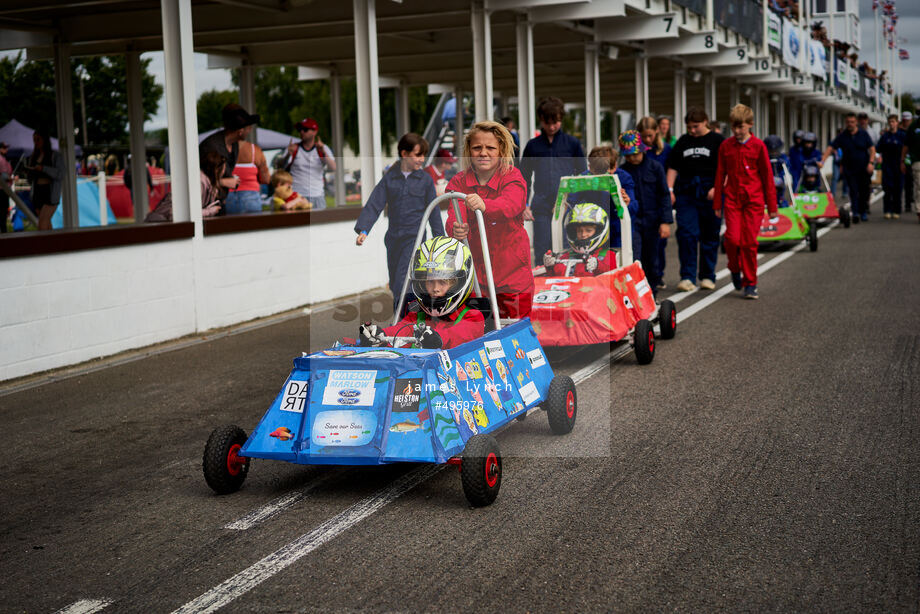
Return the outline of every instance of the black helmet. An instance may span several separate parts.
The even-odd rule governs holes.
[[[781,138],[777,135],[769,135],[763,140],[771,156],[779,153],[783,150],[784,144]]]
[[[795,130],[793,134],[793,139],[797,139],[800,140],[804,139],[806,133],[802,130]]]

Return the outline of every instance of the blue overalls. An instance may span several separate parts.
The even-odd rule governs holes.
[[[882,155],[882,185],[884,192],[883,209],[884,213],[901,214],[901,193],[903,181],[903,176],[900,169],[902,148],[904,144],[903,133],[899,131],[893,132],[885,131],[879,139],[875,149]]]
[[[634,219],[633,248],[634,255],[641,260],[644,272],[655,294],[661,280],[658,275],[659,235],[661,224],[669,224],[674,222],[665,171],[661,164],[644,155],[642,161],[637,165],[626,163],[621,168],[631,175],[635,184],[636,196],[639,202],[638,211]]]

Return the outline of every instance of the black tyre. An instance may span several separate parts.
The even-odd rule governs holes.
[[[557,435],[563,435],[572,431],[577,418],[577,395],[574,382],[569,376],[556,375],[551,381],[549,388],[546,402],[544,406],[546,410],[550,427],[553,433]]]
[[[662,339],[671,339],[675,337],[677,326],[676,307],[673,301],[669,300],[663,300],[659,309],[659,323]]]
[[[651,363],[654,358],[655,350],[655,343],[654,332],[651,324],[647,319],[642,319],[636,323],[634,334],[634,349],[638,363],[643,365]]]
[[[851,216],[849,211],[844,209],[840,211],[839,216],[840,221],[845,228],[849,228],[851,224]]]
[[[809,228],[807,239],[808,245],[811,252],[815,252],[818,248],[818,244],[817,227],[816,223],[812,223]]]
[[[203,459],[203,470],[206,483],[218,494],[229,494],[238,491],[245,479],[249,469],[250,459],[239,456],[240,449],[247,440],[247,435],[242,429],[235,425],[227,425],[216,428],[211,434],[205,448]]]
[[[500,489],[502,477],[502,461],[500,451],[496,441],[492,436],[485,434],[476,434],[468,440],[463,454],[460,470],[462,486],[468,502],[474,507],[483,507],[493,503]]]

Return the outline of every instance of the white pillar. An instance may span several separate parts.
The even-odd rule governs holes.
[[[677,67],[674,72],[674,116],[672,119],[672,125],[671,132],[674,137],[678,138],[686,132],[685,120],[685,116],[687,112],[686,95],[686,73],[683,67]]]
[[[635,59],[635,95],[636,121],[648,114],[649,105],[648,82],[648,57],[643,53],[639,53]]]
[[[729,108],[736,106],[740,101],[740,90],[738,82],[736,80],[732,80],[729,86]]]
[[[70,55],[70,46],[64,43],[56,42],[54,46],[54,72],[56,95],[56,109],[59,150],[64,167],[62,179],[61,200],[64,228],[77,228],[79,224],[79,210],[76,189],[73,108]]]
[[[484,3],[480,0],[476,0],[472,3],[471,12],[471,26],[473,37],[474,88],[475,122],[484,121],[493,119],[492,59],[490,17],[489,11],[484,8]]]
[[[534,71],[533,48],[533,25],[529,20],[529,14],[518,16],[516,24],[517,86],[518,106],[518,128],[522,150],[535,131],[536,125],[535,116]]]
[[[202,238],[201,205],[199,178],[196,97],[191,4],[182,0],[161,0],[162,29],[165,71],[165,92],[167,112],[172,201],[174,221],[195,221],[195,235]]]
[[[362,201],[367,202],[371,192],[381,176],[381,158],[380,154],[381,140],[379,97],[379,77],[377,57],[377,40],[375,0],[353,0],[354,17],[357,96],[359,141],[361,164]]]
[[[791,147],[793,143],[792,139],[792,135],[796,130],[800,129],[797,104],[794,100],[790,102],[789,109],[789,127],[788,132],[785,136],[788,147]]]
[[[252,114],[256,113],[254,75],[255,70],[248,58],[243,60],[240,70],[239,103],[248,113]],[[246,140],[252,143],[256,143],[258,126],[254,125]]]
[[[806,103],[802,103],[801,125],[802,123],[801,129],[806,132],[810,130],[810,120],[809,105]]]
[[[775,133],[780,137],[785,139],[786,129],[785,104],[783,95],[779,93],[776,108],[776,118],[777,124]]]
[[[758,88],[754,86],[751,98],[752,100],[752,107],[756,123],[763,125],[762,98],[761,94]]]
[[[135,51],[127,51],[126,57],[127,102],[129,125],[129,145],[131,156],[130,164],[132,179],[132,187],[131,194],[134,212],[135,222],[142,223],[149,210],[149,200],[147,186],[146,155],[145,140],[143,127],[144,119],[141,73],[140,54]]]
[[[586,122],[585,131],[586,149],[589,151],[600,143],[600,109],[599,76],[598,44],[591,42],[585,44],[585,110]]]
[[[717,101],[716,79],[715,75],[710,73],[704,76],[704,106],[707,113],[711,120],[715,121],[717,118],[716,99]]]
[[[396,108],[397,138],[398,138],[410,131],[409,98],[409,84],[401,79],[396,89]]]
[[[345,171],[343,154],[344,148],[344,125],[341,95],[341,78],[337,70],[333,69],[330,74],[330,93],[332,144],[334,154],[337,158],[336,170],[334,171],[335,183],[335,201],[337,206],[345,205],[346,197],[344,175]]]

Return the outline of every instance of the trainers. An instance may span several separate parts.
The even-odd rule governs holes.
[[[744,293],[743,295],[745,299],[755,299],[755,300],[759,298],[758,292],[756,286],[748,286],[744,288]]]
[[[715,282],[710,279],[701,279],[699,286],[700,288],[706,290],[713,290],[715,287]]]
[[[866,213],[862,213],[860,217],[862,222],[867,222],[868,220],[868,214]]]
[[[733,285],[735,290],[742,290],[742,275],[740,271],[736,273],[731,273],[731,277]]]
[[[691,291],[696,289],[696,287],[691,280],[687,279],[682,279],[677,285],[676,287],[678,291]]]
[[[858,224],[860,221],[860,216],[856,214],[853,214],[852,217],[852,223],[854,224]]]
[[[885,213],[884,216],[885,219],[892,219],[892,214],[890,213]]]
[[[900,214],[898,213],[893,213],[892,215],[892,219],[898,219],[900,218]]]
[[[656,286],[656,289],[661,290],[666,289],[667,287],[666,283],[660,280]]]

